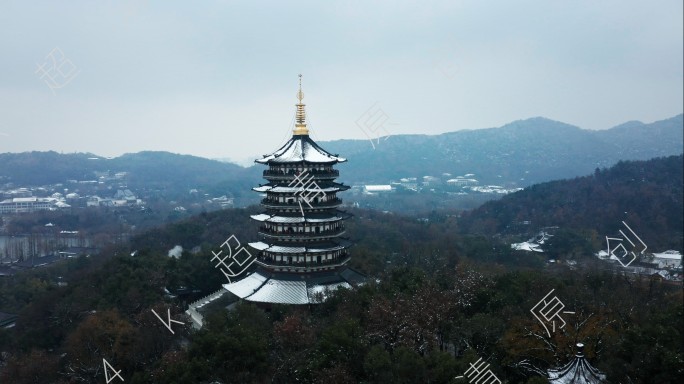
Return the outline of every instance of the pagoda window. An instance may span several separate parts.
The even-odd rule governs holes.
[[[293,257],[289,256],[287,258],[287,264],[292,264],[292,258]]]
[[[279,255],[278,256],[277,255],[275,259],[277,262],[281,262],[282,261],[282,257]]]

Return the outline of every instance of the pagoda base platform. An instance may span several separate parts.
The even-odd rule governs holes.
[[[366,277],[358,272],[346,266],[342,266],[336,270],[307,273],[285,273],[273,272],[267,269],[260,267],[239,281],[223,285],[224,288],[244,300],[260,303],[287,304],[316,304],[325,301],[329,294],[340,287],[351,288],[365,283]]]

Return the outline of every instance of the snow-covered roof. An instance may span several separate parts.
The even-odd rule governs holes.
[[[319,192],[328,193],[341,191],[345,187],[340,184],[336,185],[332,185],[324,187],[319,185],[314,186],[313,183],[309,185],[311,186],[305,188],[296,186],[277,186],[265,185],[257,187],[252,188],[254,191],[261,192],[292,193],[303,192]]]
[[[319,243],[313,246],[308,247],[301,244],[291,246],[287,246],[271,244],[266,243],[262,241],[248,243],[251,247],[261,251],[265,251],[279,253],[291,253],[295,254],[310,253],[317,253],[328,252],[345,249],[351,245],[351,243],[342,239],[341,241],[333,242]]]
[[[314,223],[333,222],[342,220],[348,217],[343,212],[337,211],[333,215],[321,213],[312,213],[302,217],[301,214],[295,213],[291,215],[287,215],[283,213],[271,215],[267,214],[263,214],[251,215],[250,217],[255,220],[261,222],[279,223],[283,224],[290,223],[303,223],[305,222]]]
[[[511,244],[511,248],[515,250],[531,251],[538,252],[542,252],[544,251],[540,248],[539,244],[527,242],[523,242],[521,243],[517,243]]]
[[[249,296],[249,301],[288,304],[309,304],[309,299],[305,281],[293,281],[269,279],[261,288]]]
[[[304,161],[310,163],[330,163],[345,162],[346,159],[329,153],[319,146],[307,135],[294,135],[289,141],[275,152],[260,159],[255,160],[255,162],[264,164],[275,163],[295,163]]]
[[[583,344],[577,343],[578,351],[574,359],[562,368],[556,369],[550,369],[547,371],[549,383],[552,384],[597,384],[602,383],[606,380],[606,375],[590,365],[588,361],[584,357],[582,350],[583,348]]]
[[[605,250],[599,250],[595,255],[600,258],[606,258],[610,256],[610,254]]]
[[[272,273],[262,269],[257,270],[241,280],[223,285],[224,288],[239,297],[248,301],[285,304],[300,304],[319,303],[325,300],[331,292],[341,287],[351,288],[353,284],[363,284],[366,278],[346,266],[339,270],[300,276],[294,276],[290,274],[284,274]]]
[[[657,258],[670,259],[674,259],[678,260],[682,258],[682,254],[681,254],[677,251],[673,250],[669,250],[661,253],[653,253],[653,257]]]
[[[392,189],[391,185],[365,185],[364,188],[367,191],[391,191]]]
[[[252,294],[262,286],[267,279],[267,277],[257,273],[253,273],[238,281],[231,284],[231,292],[239,297],[245,297]]]
[[[269,246],[268,244],[261,242],[252,242],[254,243],[249,243],[250,246],[260,251],[267,249]]]

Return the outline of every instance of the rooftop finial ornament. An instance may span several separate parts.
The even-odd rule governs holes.
[[[302,74],[300,74],[298,75],[299,79],[299,90],[297,96],[301,104],[302,99],[304,98],[304,94],[302,91]]]
[[[302,102],[304,95],[301,84],[302,79],[302,75],[299,73],[299,90],[297,94],[297,97],[299,101],[296,105],[297,108],[296,113],[296,123],[295,128],[292,133],[295,135],[308,135],[309,133],[308,129],[306,126],[305,106]]]

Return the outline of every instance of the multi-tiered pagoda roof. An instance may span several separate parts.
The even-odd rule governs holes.
[[[364,277],[346,266],[350,258],[348,249],[352,244],[345,236],[344,220],[350,216],[339,209],[342,203],[336,194],[350,188],[335,181],[340,172],[332,167],[347,160],[323,149],[310,138],[307,126],[300,79],[296,117],[296,123],[291,139],[278,150],[254,161],[269,167],[262,175],[269,182],[252,189],[265,195],[260,204],[266,211],[250,217],[261,224],[258,233],[260,240],[249,244],[256,254],[257,269],[242,280],[223,286],[244,300],[269,303],[303,304],[320,302],[329,290],[363,283]]]
[[[293,138],[275,152],[260,159],[254,161],[262,164],[280,164],[298,162],[305,162],[313,164],[333,164],[346,161],[346,159],[329,153],[319,146],[309,137],[308,133],[297,135],[295,131]]]

